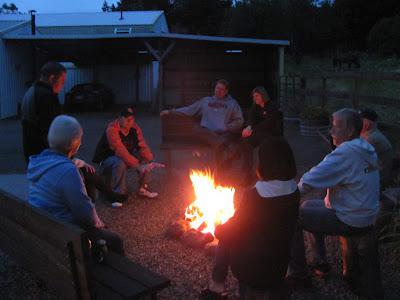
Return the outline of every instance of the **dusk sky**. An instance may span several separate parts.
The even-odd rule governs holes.
[[[0,5],[4,3],[14,3],[18,8],[19,12],[23,13],[27,13],[29,10],[33,9],[37,11],[37,13],[50,13],[73,12],[88,12],[90,11],[97,12],[101,11],[102,3],[103,5],[104,0],[0,0]],[[106,0],[110,5],[113,3],[118,2],[113,0]]]

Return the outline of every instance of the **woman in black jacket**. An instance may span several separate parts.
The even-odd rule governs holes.
[[[292,238],[298,214],[298,208],[300,196],[294,178],[296,174],[296,167],[294,157],[291,148],[283,137],[272,137],[263,141],[259,150],[259,164],[257,170],[257,175],[259,179],[253,188],[249,189],[244,195],[240,206],[236,211],[233,217],[224,224],[217,227],[215,233],[219,241],[217,254],[209,286],[202,294],[203,298],[210,299],[221,299],[221,295],[224,291],[224,282],[230,266],[234,275],[239,281],[242,296],[250,289],[268,291],[278,299],[284,298],[284,279],[289,260]]]

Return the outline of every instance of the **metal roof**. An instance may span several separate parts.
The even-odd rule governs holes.
[[[120,12],[93,12],[71,13],[62,13],[36,14],[36,27],[48,27],[71,26],[97,26],[136,25],[153,25],[162,14],[163,16],[163,11],[124,11],[122,20],[120,17]]]
[[[2,38],[8,40],[85,40],[124,39],[147,38],[158,38],[177,39],[190,40],[214,42],[232,43],[255,44],[267,45],[286,46],[290,45],[289,41],[285,40],[257,39],[251,38],[224,37],[218,36],[195,35],[187,34],[165,33],[136,33],[132,35],[100,34],[73,34],[69,35],[59,34],[38,34],[34,35],[26,34],[15,34],[11,32],[4,35]]]

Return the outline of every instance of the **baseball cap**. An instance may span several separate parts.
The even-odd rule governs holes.
[[[370,109],[365,109],[361,111],[360,114],[362,118],[365,118],[369,120],[374,122],[378,119],[378,115],[377,114],[374,110]]]
[[[135,116],[135,109],[134,111],[133,107],[127,106],[129,107],[125,107],[121,112],[120,115],[124,117]]]

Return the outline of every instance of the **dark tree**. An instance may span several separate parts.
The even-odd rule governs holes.
[[[110,12],[111,10],[111,8],[108,4],[106,0],[103,2],[102,11],[105,12]]]

